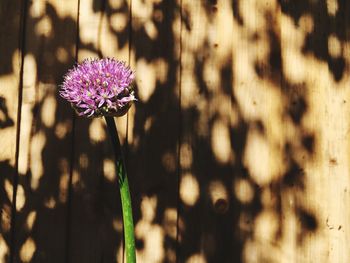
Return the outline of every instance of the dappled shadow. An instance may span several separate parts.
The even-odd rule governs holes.
[[[67,103],[57,96],[63,74],[76,62],[90,56],[97,57],[113,56],[127,61],[136,72],[136,93],[138,100],[127,115],[116,121],[124,147],[132,195],[139,262],[278,262],[285,256],[289,262],[308,262],[309,251],[316,251],[318,243],[326,242],[324,226],[332,224],[334,230],[341,231],[343,226],[334,224],[326,209],[311,197],[318,194],[313,186],[328,169],[335,173],[341,158],[337,151],[321,155],[324,150],[338,134],[327,133],[322,125],[331,118],[341,134],[345,128],[335,118],[347,101],[342,89],[348,80],[349,62],[349,5],[342,1],[304,1],[290,1],[248,4],[244,1],[180,1],[131,1],[90,1],[81,1],[78,13],[78,0],[65,3],[37,1],[29,2],[25,28],[22,115],[19,131],[21,135],[17,172],[15,147],[0,159],[1,236],[0,241],[0,261],[9,261],[12,252],[13,262],[122,262],[123,244],[120,202],[111,146],[103,119],[77,119]],[[11,104],[17,102],[17,94],[9,95],[0,91],[0,133],[16,144],[16,128],[19,124]],[[15,38],[0,46],[3,62],[0,68],[0,80],[17,90],[16,82],[7,79],[19,79],[14,56],[20,56]],[[0,4],[0,14],[9,11],[0,21],[7,21],[7,26],[0,26],[1,38],[9,30],[18,32],[20,7],[6,1]],[[14,226],[10,227],[12,188],[14,176],[18,176],[17,208]],[[328,185],[322,178],[318,186],[322,188]],[[327,98],[340,104],[333,108]],[[324,103],[327,111],[322,114]]]
[[[302,49],[303,53],[306,54],[310,53],[319,59],[327,62],[330,71],[336,81],[340,81],[343,78],[346,71],[346,61],[344,57],[344,44],[348,41],[350,36],[349,33],[350,21],[348,18],[349,10],[349,5],[347,1],[335,0],[333,1],[282,1],[281,4],[282,12],[290,16],[296,24],[300,23],[300,19],[303,17],[307,17],[311,18],[313,27],[307,34]]]
[[[3,129],[14,125],[14,123],[10,116],[9,115],[8,108],[7,110],[5,98],[1,97],[0,98],[0,113],[1,117],[0,122],[0,128]]]

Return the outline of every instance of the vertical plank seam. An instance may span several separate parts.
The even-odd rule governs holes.
[[[20,20],[19,41],[18,45],[20,54],[20,62],[19,81],[18,85],[17,116],[16,138],[15,155],[15,171],[13,179],[12,205],[11,208],[11,222],[10,226],[11,230],[10,245],[10,262],[13,263],[15,256],[15,248],[16,244],[15,239],[16,210],[16,203],[19,174],[18,168],[19,166],[20,137],[21,127],[21,114],[22,110],[23,90],[24,61],[25,53],[26,27],[28,0],[23,0],[21,7]]]
[[[131,60],[131,53],[132,43],[131,45],[132,37],[132,0],[129,0],[129,17],[128,36],[128,60],[127,64],[130,66]],[[126,131],[124,147],[125,153],[124,155],[125,157],[126,166],[128,166],[128,152],[129,140],[128,142],[129,136],[129,112],[127,112],[126,117]]]
[[[128,12],[129,17],[128,36],[128,59],[127,63],[129,66],[130,68],[131,58],[131,53],[132,43],[131,45],[132,37],[132,0],[129,0],[129,14]],[[126,167],[128,167],[129,146],[129,110],[126,115],[126,129],[124,145],[123,146],[125,159]]]
[[[129,0],[129,17],[128,36],[128,61],[127,63],[130,67],[131,59],[131,55],[132,43],[131,45],[132,39],[132,0]],[[128,167],[128,163],[129,147],[129,110],[126,115],[126,131],[124,147],[124,153],[126,165],[126,167]]]
[[[178,77],[179,81],[178,92],[179,96],[178,101],[178,108],[179,112],[178,121],[179,125],[178,132],[177,158],[177,179],[178,177],[177,184],[177,209],[176,230],[176,253],[175,262],[178,263],[179,261],[179,252],[180,250],[179,237],[180,239],[179,230],[180,217],[181,207],[180,192],[181,174],[182,171],[180,162],[181,154],[182,128],[182,102],[181,98],[182,84],[182,27],[183,19],[182,0],[180,0],[180,8],[179,6],[180,14],[180,26],[179,31],[180,29],[179,40],[179,73]]]
[[[129,0],[129,17],[128,36],[128,65],[131,66],[131,59],[132,39],[132,0]],[[129,158],[129,112],[127,112],[126,117],[126,129],[124,147],[124,152],[126,169],[128,170]],[[122,247],[122,263],[126,262],[125,261],[125,252],[124,235],[123,237],[122,235],[123,239],[121,243]],[[132,195],[132,193],[131,188],[130,186],[130,191]],[[131,181],[131,186],[132,184],[132,179]]]
[[[67,205],[66,228],[66,233],[65,262],[67,263],[69,262],[71,238],[71,213],[72,201],[73,189],[72,182],[74,166],[75,146],[75,138],[76,122],[76,118],[75,113],[72,109],[72,124],[71,139],[70,160],[69,177],[68,184]],[[78,58],[80,42],[80,0],[77,0],[77,18],[75,46],[75,63],[78,63]]]
[[[102,28],[103,20],[105,16],[107,2],[106,0],[102,0],[101,3],[101,12],[99,22],[97,36],[97,51],[99,58],[102,58],[103,56],[101,48],[101,40]]]

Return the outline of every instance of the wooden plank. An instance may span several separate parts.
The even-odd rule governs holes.
[[[72,188],[70,242],[68,262],[122,262],[122,237],[123,233],[121,217],[121,209],[117,179],[114,168],[113,153],[103,118],[89,120],[84,118],[76,117],[74,151],[73,183]],[[87,58],[110,57],[129,62],[129,7],[127,1],[100,1],[80,0],[79,32],[80,40],[78,58],[79,62]],[[122,142],[125,142],[127,127],[126,116],[117,120],[118,131]],[[122,21],[126,23],[117,25]]]
[[[315,151],[313,143],[315,140],[315,135],[310,132],[310,152],[305,152],[304,145],[299,145],[301,141],[301,137],[305,134],[302,120],[306,113],[306,109],[311,110],[306,96],[309,83],[303,84],[310,79],[305,74],[304,59],[300,53],[303,45],[303,38],[306,34],[293,25],[292,19],[284,15],[286,5],[281,5],[282,12],[280,17],[281,37],[281,44],[283,68],[283,90],[287,96],[286,106],[289,120],[288,127],[286,130],[289,135],[286,139],[290,145],[287,154],[287,163],[289,167],[287,182],[284,189],[280,189],[282,192],[281,197],[282,209],[281,231],[280,246],[284,255],[284,262],[293,262],[297,261],[304,262],[299,243],[303,240],[307,240],[304,244],[305,248],[312,249],[312,244],[310,241],[310,233],[306,233],[298,239],[298,228],[303,225],[298,223],[299,220],[297,211],[302,205],[312,221],[316,222],[316,218],[310,207],[306,207],[308,194],[304,192],[303,188],[305,183],[305,178],[309,177],[309,173],[305,173],[308,165],[308,160],[304,157],[309,157]],[[303,27],[307,30],[310,17],[305,17],[301,22],[307,24]],[[321,250],[317,257],[320,262],[324,262],[323,253]],[[291,63],[296,65],[295,69],[291,68]],[[301,156],[304,156],[302,161]],[[303,197],[306,202],[303,202]],[[294,58],[293,62],[290,60]]]
[[[79,60],[92,56],[111,56],[128,61],[137,72],[138,101],[126,117],[117,120],[122,140],[126,146],[127,162],[133,198],[139,262],[349,262],[350,256],[347,247],[349,240],[349,171],[348,132],[350,128],[348,102],[350,53],[348,16],[349,4],[341,1],[283,2],[281,7],[276,1],[177,1],[81,1],[80,45]],[[20,3],[0,2],[0,18],[7,21],[0,24],[0,49],[4,63],[0,65],[0,88],[0,142],[4,149],[0,155],[0,261],[9,262],[11,204],[14,176],[19,173],[19,186],[17,190],[14,262],[123,262],[122,227],[119,196],[111,149],[103,120],[76,119],[72,124],[72,112],[67,103],[57,97],[57,86],[62,80],[63,73],[73,64],[75,54],[78,1],[36,0],[29,7],[26,29],[21,122],[17,123],[18,93],[22,53],[18,51]],[[18,153],[18,171],[16,171],[16,143],[20,145]],[[16,141],[17,129],[21,133]],[[72,143],[72,131],[76,140]]]
[[[306,134],[312,138],[312,144],[308,154],[302,154],[307,157],[300,161],[304,170],[304,195],[297,197],[295,214],[300,215],[300,208],[307,212],[308,217],[299,218],[301,224],[299,232],[304,233],[301,237],[302,243],[296,246],[296,261],[301,262],[311,262],[313,254],[317,253],[317,262],[348,262],[350,257],[346,244],[349,240],[349,229],[346,223],[349,219],[350,214],[348,205],[349,199],[348,191],[349,187],[349,165],[348,150],[349,110],[347,104],[350,96],[348,88],[349,78],[346,73],[349,65],[349,57],[345,51],[349,43],[347,33],[350,27],[346,22],[348,14],[348,3],[335,1],[327,1],[327,4],[317,3],[306,5],[300,3],[297,7],[290,4],[283,5],[283,19],[281,24],[284,55],[285,76],[289,84],[303,83],[303,90],[297,90],[297,96],[303,96],[306,107],[306,111],[294,133],[300,137]],[[297,9],[305,9],[305,15],[298,14]],[[298,70],[294,69],[290,66],[293,57],[295,58],[293,63]]]
[[[14,262],[64,262],[67,249],[66,245],[67,232],[66,228],[69,163],[72,142],[70,134],[72,110],[57,95],[57,89],[67,68],[71,66],[75,58],[77,1],[67,1],[63,7],[58,1],[45,1],[37,0],[28,5],[25,37],[24,41],[25,51],[23,77],[23,93],[19,157],[19,184],[17,194],[17,212],[15,230],[15,249]]]
[[[237,214],[231,187],[234,178],[233,169],[234,154],[233,149],[234,144],[232,140],[233,128],[232,116],[233,112],[232,79],[232,43],[233,21],[231,1],[186,1],[181,1],[181,68],[181,120],[180,173],[180,185],[179,192],[181,203],[179,218],[179,241],[178,262],[230,262],[239,261],[240,243],[235,238],[235,224],[237,220]]]
[[[304,262],[300,252],[306,245],[305,240],[308,235],[313,235],[318,221],[314,210],[310,209],[304,201],[308,195],[305,186],[306,177],[305,172],[305,165],[311,157],[314,135],[311,131],[305,128],[302,121],[309,107],[305,97],[307,93],[304,79],[299,79],[301,74],[306,77],[305,70],[300,63],[303,59],[302,50],[303,40],[299,34],[294,35],[286,21],[283,12],[283,8],[275,1],[271,1],[267,4],[257,1],[241,3],[238,8],[239,18],[235,27],[235,38],[244,40],[235,42],[234,67],[235,76],[234,85],[234,95],[237,100],[243,119],[248,128],[244,146],[243,163],[247,171],[247,177],[239,179],[235,191],[236,197],[242,205],[238,227],[242,242],[242,252],[241,256],[244,262]],[[252,199],[246,200],[250,193]]]
[[[132,0],[132,6],[131,65],[136,71],[137,101],[129,116],[128,145],[128,162],[129,176],[132,188],[135,220],[135,229],[138,248],[137,257],[138,262],[176,262],[177,244],[178,170],[178,148],[180,129],[179,82],[179,69],[180,43],[178,38],[181,26],[178,5],[175,1],[148,1]]]
[[[285,103],[285,96],[281,85],[283,81],[281,64],[280,23],[280,7],[276,1],[263,2],[259,1],[248,1],[240,4],[237,11],[234,29],[234,54],[233,58],[234,68],[234,94],[241,120],[246,127],[242,148],[242,161],[243,174],[238,174],[235,183],[235,195],[239,204],[240,210],[237,228],[241,242],[241,257],[244,262],[293,262],[295,256],[296,221],[294,206],[294,195],[299,186],[294,176],[291,180],[291,185],[295,184],[296,188],[285,186],[286,176],[300,171],[294,167],[289,147],[289,140],[286,136],[291,136],[292,132],[287,132],[290,120],[286,120],[286,112],[289,105]]]
[[[234,67],[235,77],[234,94],[239,104],[243,117],[250,127],[245,147],[245,165],[254,184],[260,186],[254,194],[258,200],[257,214],[243,217],[248,223],[240,221],[240,231],[250,239],[243,240],[242,255],[244,262],[264,261],[269,262],[348,262],[348,253],[343,244],[347,242],[348,230],[343,228],[344,220],[348,220],[349,213],[346,204],[348,183],[348,160],[346,135],[348,130],[348,110],[345,105],[349,94],[346,86],[349,81],[342,68],[335,65],[345,58],[345,66],[349,63],[346,53],[341,50],[348,45],[343,33],[332,33],[334,24],[345,25],[339,14],[333,18],[328,5],[336,4],[336,0],[325,3],[285,3],[280,7],[272,3],[262,6],[257,2],[245,4],[240,4],[239,11],[242,28],[238,22],[234,32],[240,33],[239,42],[235,43]],[[251,121],[260,121],[259,126],[264,128],[262,133],[253,129]],[[242,209],[241,216],[247,212]],[[254,36],[253,40],[249,40],[249,36]]]
[[[12,211],[13,190],[17,175],[16,166],[17,161],[16,154],[18,126],[17,116],[20,84],[20,72],[22,60],[22,55],[20,42],[21,34],[21,21],[23,4],[18,1],[2,1],[0,4],[0,37],[2,40],[0,46],[0,51],[3,62],[0,66],[0,112],[1,116],[0,127],[0,142],[2,149],[0,156],[0,236],[0,262],[9,262],[13,237],[12,234],[11,219],[14,215]]]

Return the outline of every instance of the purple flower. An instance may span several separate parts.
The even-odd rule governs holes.
[[[72,106],[80,116],[92,117],[111,116],[120,116],[126,113],[132,102],[136,100],[132,86],[133,81],[135,76],[133,71],[123,62],[110,58],[102,59],[85,59],[82,63],[78,64],[65,75],[63,83],[60,90],[60,96],[70,102]]]

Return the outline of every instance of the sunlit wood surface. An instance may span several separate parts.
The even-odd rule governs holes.
[[[350,249],[350,2],[343,0],[285,0],[281,1],[243,0],[64,0],[1,0],[0,8],[0,262],[25,262],[72,263],[123,262],[123,227],[118,189],[111,146],[103,119],[86,119],[77,117],[68,104],[57,95],[64,73],[76,63],[90,57],[114,57],[127,62],[136,72],[136,87],[138,100],[126,116],[117,119],[119,134],[123,143],[132,192],[138,262],[232,263],[350,263]]]

